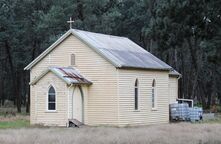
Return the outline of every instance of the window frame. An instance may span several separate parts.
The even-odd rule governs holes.
[[[156,79],[153,79],[152,81],[151,94],[151,106],[152,110],[157,110],[157,90]]]
[[[138,78],[135,79],[134,88],[134,111],[139,111],[139,82]]]
[[[49,85],[47,92],[46,101],[46,112],[57,112],[57,96],[56,89],[53,85]],[[49,106],[49,92],[50,88],[53,88],[55,92],[54,95],[55,93],[55,103],[54,101],[55,105],[55,109],[52,110],[52,108],[50,111]]]
[[[76,56],[73,52],[71,55],[70,53],[70,64],[71,66],[75,66],[76,64]],[[72,61],[74,57],[74,63],[73,65]]]

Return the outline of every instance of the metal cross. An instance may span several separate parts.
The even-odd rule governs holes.
[[[72,20],[71,16],[69,21],[66,22],[69,23],[70,23],[70,29],[72,29],[72,23],[76,22],[73,20]]]

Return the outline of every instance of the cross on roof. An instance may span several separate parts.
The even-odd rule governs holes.
[[[66,22],[69,23],[70,23],[70,29],[72,29],[72,23],[76,22],[73,20],[72,20],[71,16],[69,21]]]

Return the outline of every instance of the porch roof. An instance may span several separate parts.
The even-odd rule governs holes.
[[[68,84],[70,85],[71,84],[92,84],[92,82],[88,80],[83,76],[80,74],[79,70],[75,69],[77,68],[71,67],[48,67],[48,69],[36,78],[31,82],[30,81],[30,85],[34,85],[35,84],[43,77],[49,72],[51,72],[60,78]]]

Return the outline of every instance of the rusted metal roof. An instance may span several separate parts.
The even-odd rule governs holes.
[[[68,83],[69,84],[91,84],[91,82],[85,78],[85,77],[80,74],[80,73],[76,68],[72,67],[50,67],[49,69],[53,72],[58,76]]]
[[[30,81],[30,85],[34,85],[35,84],[50,71],[63,80],[68,84],[70,85],[71,84],[85,84],[89,85],[93,83],[92,82],[88,80],[83,76],[80,73],[76,68],[72,67],[49,67],[49,68],[37,77],[31,82]]]

